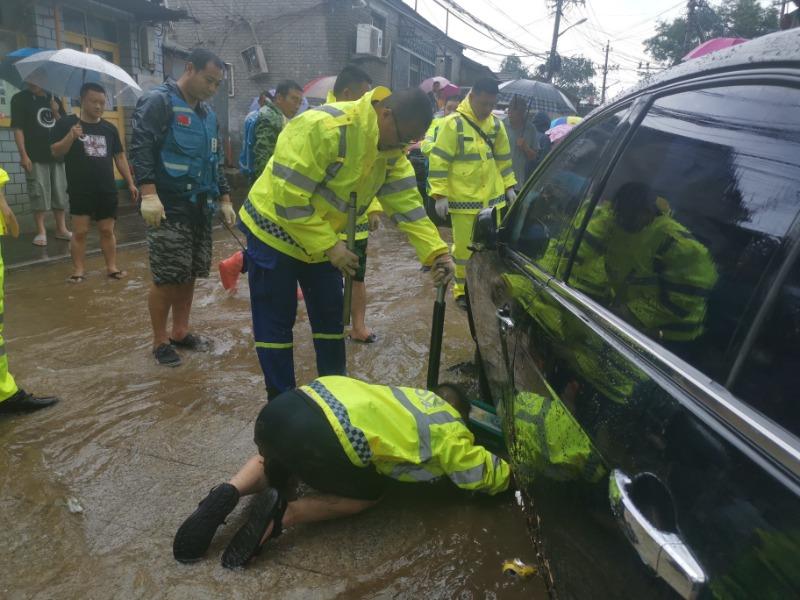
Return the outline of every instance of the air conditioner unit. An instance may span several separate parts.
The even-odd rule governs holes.
[[[383,40],[383,31],[370,24],[362,23],[357,25],[356,54],[368,54],[379,57],[382,56]]]
[[[241,54],[247,72],[250,77],[257,75],[269,73],[263,50],[262,45],[253,45],[242,51]]]

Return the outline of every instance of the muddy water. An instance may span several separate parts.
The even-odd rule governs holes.
[[[191,566],[178,565],[171,557],[171,539],[177,527],[211,486],[228,478],[253,451],[252,423],[264,399],[263,381],[252,347],[246,281],[235,297],[224,294],[215,275],[198,285],[193,313],[194,330],[216,338],[213,353],[184,356],[184,365],[177,369],[156,368],[150,355],[149,323],[145,306],[147,267],[143,247],[123,251],[119,262],[131,275],[121,283],[105,279],[100,257],[90,258],[87,282],[68,285],[69,264],[61,263],[9,273],[6,278],[6,342],[12,370],[21,385],[39,393],[59,393],[62,403],[37,415],[0,419],[0,598],[187,598],[545,598],[541,580],[513,581],[499,573],[503,558],[536,559],[521,514],[511,502],[465,496],[445,486],[398,486],[380,506],[365,514],[343,521],[295,527],[279,539],[243,573],[223,570],[217,559],[241,519],[244,500],[216,537],[207,560]],[[352,376],[385,383],[424,386],[433,289],[398,232],[386,228],[371,240],[367,283],[371,296],[367,320],[381,338],[375,346],[348,346],[349,371]],[[473,356],[465,317],[449,304],[442,367],[469,360]],[[307,316],[301,306],[295,331],[295,351],[299,382],[314,377],[314,361]],[[215,262],[237,248],[225,231],[216,233]]]

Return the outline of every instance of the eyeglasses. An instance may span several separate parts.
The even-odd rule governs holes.
[[[391,111],[391,113],[396,131],[396,135],[398,140],[397,147],[404,147],[414,143],[417,140],[413,139],[403,140],[402,136],[400,132],[399,125],[396,117],[394,111]]]

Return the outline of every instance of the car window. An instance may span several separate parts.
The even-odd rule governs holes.
[[[800,261],[796,260],[793,266],[776,286],[776,293],[770,300],[769,305],[764,307],[765,315],[752,344],[748,346],[743,363],[732,375],[730,386],[735,394],[800,437],[800,403],[796,402],[800,386]]]
[[[782,253],[781,246],[798,210],[798,191],[800,187],[800,91],[792,88],[760,85],[724,87],[680,93],[656,100],[619,159],[591,215],[571,266],[567,281],[652,338],[713,377],[724,381]]]
[[[620,121],[627,112],[627,108],[569,136],[553,160],[526,190],[524,196],[519,199],[514,214],[510,215],[507,235],[508,245],[528,258],[550,273],[555,273],[558,257],[567,246],[566,241],[580,205],[589,190],[593,175]]]

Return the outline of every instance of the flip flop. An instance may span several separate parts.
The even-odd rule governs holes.
[[[354,342],[362,344],[371,344],[377,341],[378,337],[373,331],[365,340],[355,338],[348,334],[348,339]]]
[[[72,238],[72,233],[70,232],[65,233],[67,234],[61,234],[57,233],[53,236],[57,239],[66,241],[70,241]]]
[[[116,280],[120,280],[127,276],[127,272],[123,270],[124,271],[115,271],[107,274],[108,278]]]
[[[243,567],[248,561],[259,553],[262,547],[261,541],[270,523],[274,524],[268,540],[278,537],[282,532],[282,518],[288,505],[286,501],[275,488],[269,487],[257,495],[250,505],[250,512],[246,522],[236,533],[222,555],[221,563],[223,567],[230,569]]]
[[[81,283],[86,279],[85,275],[72,275],[66,280],[70,283],[74,284]]]
[[[32,241],[33,245],[40,246],[38,247],[43,247],[47,246],[47,239],[46,235],[36,235],[33,239]]]

